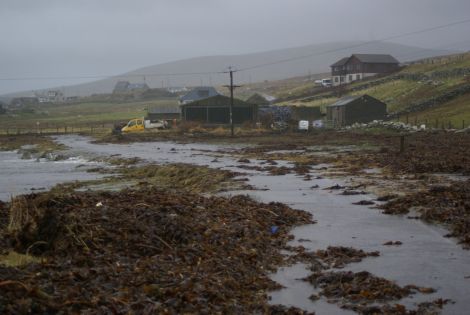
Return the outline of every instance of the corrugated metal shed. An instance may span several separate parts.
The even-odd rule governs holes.
[[[375,120],[382,120],[386,118],[386,104],[377,99],[365,94],[366,95],[352,96],[348,96],[343,98],[332,104],[327,106],[327,120],[336,127],[347,126],[356,123],[366,123]]]
[[[230,98],[222,95],[217,95],[212,97],[181,105],[182,115],[182,119],[185,121],[194,121],[209,124],[228,124],[230,121]],[[246,122],[257,122],[258,106],[254,104],[250,104],[238,99],[234,99],[233,116],[233,120],[235,124],[240,124]]]

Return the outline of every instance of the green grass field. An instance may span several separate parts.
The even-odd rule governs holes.
[[[35,113],[20,113],[13,115],[0,115],[1,129],[19,127],[27,127],[36,126],[38,122],[40,126],[52,126],[56,125],[65,126],[71,126],[109,124],[117,122],[127,121],[133,118],[145,116],[148,108],[156,107],[164,105],[172,105],[177,106],[177,101],[172,99],[167,100],[140,101],[136,102],[88,102],[72,104],[54,104],[38,105],[34,107]]]

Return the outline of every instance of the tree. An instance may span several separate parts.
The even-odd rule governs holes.
[[[0,115],[3,114],[7,113],[6,112],[6,109],[2,103],[0,101]]]

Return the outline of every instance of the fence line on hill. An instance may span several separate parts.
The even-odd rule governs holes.
[[[45,124],[43,125],[30,125],[12,126],[8,126],[0,128],[0,135],[47,135],[60,134],[83,133],[97,133],[110,132],[114,128],[114,124]]]
[[[470,127],[470,121],[466,121],[462,118],[461,122],[452,122],[451,120],[443,118],[441,119],[437,118],[433,119],[423,118],[425,119],[420,119],[418,115],[414,115],[411,117],[408,115],[397,116],[396,122],[403,122],[407,124],[415,126],[419,126],[425,124],[426,128],[443,129],[464,129]]]

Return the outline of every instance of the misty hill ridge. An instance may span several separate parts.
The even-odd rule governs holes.
[[[94,94],[111,93],[117,81],[125,80],[133,83],[146,82],[151,88],[164,87],[212,85],[222,85],[228,83],[228,75],[221,73],[198,75],[161,75],[165,74],[201,73],[226,71],[229,65],[236,69],[247,68],[261,64],[271,63],[300,56],[313,55],[313,56],[292,61],[235,73],[235,83],[240,84],[245,84],[253,82],[261,82],[267,80],[278,80],[302,75],[329,72],[329,66],[340,58],[356,53],[391,54],[402,62],[429,57],[454,53],[450,51],[426,49],[387,42],[379,42],[369,43],[356,41],[348,42],[335,42],[262,52],[238,55],[230,55],[198,57],[171,62],[145,67],[114,77],[83,84],[68,86],[60,88],[66,96],[88,96]],[[8,94],[9,97],[31,95],[31,91],[25,92]]]

